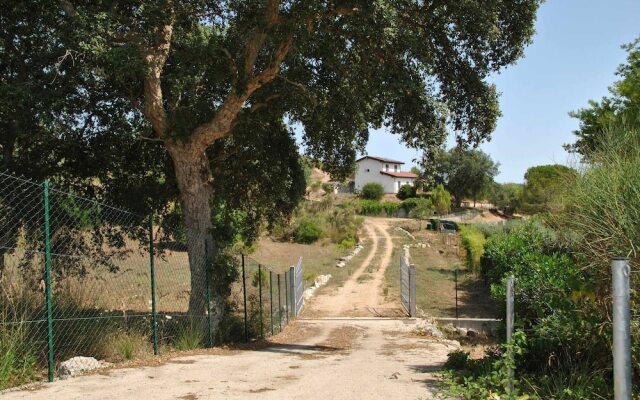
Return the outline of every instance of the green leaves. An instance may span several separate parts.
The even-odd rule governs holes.
[[[438,180],[444,182],[447,188],[453,195],[458,207],[465,198],[470,198],[475,201],[488,190],[493,182],[493,178],[498,172],[499,163],[494,162],[488,155],[480,150],[471,150],[460,147],[456,147],[447,152],[441,151],[436,160],[436,167],[438,176]]]
[[[626,63],[619,66],[616,74],[622,78],[613,84],[610,90],[611,95],[603,98],[599,101],[589,100],[589,107],[570,112],[570,116],[579,120],[579,129],[573,132],[577,139],[575,143],[565,145],[566,149],[579,154],[589,161],[592,153],[598,151],[606,140],[606,132],[615,129],[615,125],[626,124],[632,125],[637,124],[640,120],[640,37],[633,42],[622,47],[628,52]]]

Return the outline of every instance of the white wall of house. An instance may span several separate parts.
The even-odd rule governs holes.
[[[401,164],[388,163],[369,158],[365,158],[357,163],[357,167],[355,177],[355,190],[360,191],[365,184],[371,182],[380,184],[383,186],[385,193],[397,193],[400,186],[407,184],[413,185],[414,178],[398,178],[380,173],[382,171],[388,170],[390,172],[401,172]]]

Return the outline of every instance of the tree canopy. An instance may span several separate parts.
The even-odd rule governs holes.
[[[459,141],[474,144],[489,137],[499,114],[496,89],[485,78],[520,58],[533,33],[533,25],[540,0],[474,2],[393,0],[297,1],[264,0],[207,2],[200,0],[131,1],[127,0],[62,1],[40,0],[32,19],[34,4],[14,3],[3,14],[3,50],[2,79],[9,94],[3,93],[0,126],[10,128],[16,115],[42,113],[31,121],[43,130],[37,141],[3,141],[3,154],[26,158],[33,143],[43,143],[37,154],[50,154],[51,172],[72,167],[85,173],[83,184],[91,190],[110,192],[154,210],[176,210],[184,222],[192,279],[191,298],[203,297],[205,239],[218,229],[220,212],[229,214],[237,206],[250,225],[287,214],[301,194],[298,150],[289,125],[301,125],[306,150],[336,176],[349,173],[357,150],[364,148],[370,128],[385,127],[411,146],[431,153],[443,143],[448,127],[458,132]],[[27,68],[28,73],[15,74],[16,60],[43,61]],[[11,90],[21,89],[27,101],[11,107]],[[202,302],[190,302],[190,311],[201,312]],[[210,251],[223,244],[214,233]],[[12,124],[28,135],[29,124]],[[47,81],[62,86],[54,94]],[[27,90],[29,82],[39,82],[34,91]],[[96,175],[102,185],[90,185]],[[169,207],[178,198],[180,207]],[[39,96],[39,89],[50,96]]]
[[[509,215],[514,213],[519,206],[524,185],[516,183],[507,183],[501,184],[493,182],[489,190],[489,199],[494,206]]]
[[[522,190],[522,194],[520,207],[523,212],[531,214],[543,212],[559,211],[562,207],[563,195],[568,187],[570,186],[577,176],[577,172],[573,169],[563,165],[547,165],[537,166],[529,168],[525,174],[525,184]]]
[[[580,154],[588,160],[591,153],[596,152],[601,146],[604,141],[605,131],[611,130],[615,131],[615,125],[624,124],[635,126],[640,124],[640,37],[632,43],[622,47],[628,52],[626,63],[619,66],[616,74],[621,78],[610,87],[610,96],[605,96],[599,101],[589,100],[589,107],[570,112],[571,116],[578,119],[580,123],[579,127],[574,133],[577,138],[575,144],[565,145],[566,149]]]
[[[494,162],[488,154],[476,149],[468,149],[457,147],[446,152],[442,151],[436,159],[435,164],[438,181],[443,182],[448,190],[454,196],[456,204],[459,207],[463,199],[470,198],[474,200],[474,202],[487,193],[493,182],[493,178],[498,172],[499,163]]]

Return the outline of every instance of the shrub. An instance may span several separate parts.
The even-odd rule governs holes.
[[[441,183],[432,190],[431,194],[431,198],[436,212],[441,215],[449,213],[451,209],[451,205],[452,199],[450,194]]]
[[[410,198],[416,197],[416,187],[412,185],[406,184],[401,186],[396,195],[398,199],[403,200]]]
[[[364,199],[373,200],[379,200],[383,197],[384,193],[384,187],[380,184],[371,182],[364,185],[361,191],[361,195]]]
[[[374,216],[382,214],[384,209],[381,203],[377,201],[373,200],[360,200],[357,204],[358,213],[362,215],[372,215]]]
[[[349,238],[345,238],[347,239],[343,239],[339,244],[339,248],[342,250],[348,250],[352,248],[356,245],[356,243],[355,239]]]
[[[302,221],[297,227],[294,232],[294,241],[297,243],[309,244],[315,242],[320,238],[322,234],[322,230],[318,227],[316,223],[312,221]]]
[[[269,271],[265,268],[261,268],[260,270],[256,269],[253,274],[252,281],[251,283],[252,287],[257,288],[261,285],[264,288],[268,287],[269,277]]]
[[[420,199],[416,198],[409,198],[401,202],[400,206],[405,212],[409,213],[412,209],[416,207]]]
[[[109,358],[115,361],[126,361],[152,354],[151,347],[147,333],[134,330],[117,333],[106,341],[105,345],[109,347],[108,351],[115,353]]]
[[[334,185],[330,183],[323,183],[322,186],[323,191],[328,194],[333,193],[334,189]]]
[[[382,202],[381,205],[385,212],[386,216],[390,217],[395,216],[400,208],[400,204],[395,202]]]
[[[193,350],[198,348],[202,345],[204,338],[204,331],[203,327],[200,327],[198,323],[191,322],[182,327],[178,330],[177,335],[175,339],[172,344],[173,348],[179,351]]]
[[[481,264],[481,258],[484,252],[485,237],[481,231],[473,226],[467,225],[460,225],[460,235],[462,244],[466,251],[467,266],[471,270],[479,272]]]
[[[0,390],[28,382],[34,378],[36,374],[36,359],[29,348],[31,344],[28,338],[28,332],[24,325],[8,325],[0,324]],[[0,318],[1,323],[4,318]]]

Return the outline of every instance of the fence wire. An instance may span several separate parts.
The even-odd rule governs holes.
[[[223,337],[229,340],[253,340],[280,333],[292,316],[287,291],[288,273],[275,274],[271,269],[248,257],[236,260],[240,278],[233,283],[229,302],[233,313],[218,321],[217,337],[212,337],[213,314],[210,276],[211,262],[206,235],[185,235],[183,226],[173,226],[149,215],[140,215],[40,183],[0,172],[0,352],[10,365],[0,375],[0,389],[42,378],[46,369],[51,381],[63,361],[79,356],[117,362],[161,352],[166,348],[184,350],[212,345]]]

